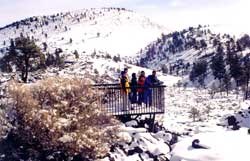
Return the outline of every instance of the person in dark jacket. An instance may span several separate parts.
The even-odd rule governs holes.
[[[151,85],[160,85],[160,82],[156,75],[156,71],[154,70],[153,69],[152,73],[153,74],[148,76],[150,81]]]
[[[132,104],[137,102],[137,80],[136,73],[132,73],[132,77],[130,85],[131,89],[130,99]]]
[[[152,75],[149,75],[145,80],[144,86],[145,90],[144,97],[144,101],[147,107],[148,106],[152,106],[152,91],[153,93],[152,87],[159,85],[160,85],[160,82],[156,76],[156,72],[155,69],[152,73]]]

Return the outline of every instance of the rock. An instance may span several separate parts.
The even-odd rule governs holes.
[[[192,142],[192,147],[196,149],[209,149],[209,148],[203,145],[201,145],[199,139],[194,139]]]
[[[133,121],[126,122],[125,125],[131,127],[138,127],[138,122],[135,120],[131,120]]]
[[[230,129],[235,130],[239,130],[240,128],[240,126],[238,125],[232,125],[234,126]]]
[[[178,142],[178,136],[176,134],[172,134],[172,137],[169,143],[171,145],[172,145]]]
[[[230,126],[234,126],[238,124],[237,119],[236,120],[235,116],[229,116],[226,118],[228,122],[229,127]]]
[[[132,154],[139,153],[137,154],[143,153],[143,150],[139,147],[138,146],[133,149],[131,150],[128,150],[128,155],[127,153],[128,157],[130,155],[134,155]]]

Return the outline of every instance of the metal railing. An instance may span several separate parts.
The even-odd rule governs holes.
[[[100,97],[99,103],[104,111],[112,115],[117,115],[115,116],[124,115],[134,115],[153,114],[157,114],[164,113],[165,111],[165,100],[164,96],[165,94],[164,90],[166,86],[162,85],[153,86],[148,88],[142,87],[137,86],[133,88],[135,90],[134,91],[127,94],[124,91],[120,86],[119,84],[97,84],[92,87],[101,92],[102,92],[101,99]],[[143,89],[143,93],[141,93],[137,92],[138,88]],[[143,98],[139,100],[139,93],[142,97]]]

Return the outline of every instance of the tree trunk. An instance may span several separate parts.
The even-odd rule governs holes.
[[[220,94],[222,97],[222,84],[221,79],[219,79],[219,84],[220,90]]]
[[[248,93],[249,85],[249,74],[247,74],[246,85],[245,97],[245,101],[248,97]]]
[[[29,63],[29,59],[27,56],[25,59],[24,73],[23,81],[26,83],[27,83],[28,75]]]
[[[227,82],[226,89],[227,95],[228,97],[229,91],[229,84]]]

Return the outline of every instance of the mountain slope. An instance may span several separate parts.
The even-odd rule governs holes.
[[[222,64],[224,64],[226,73],[227,73],[237,81],[243,78],[236,78],[234,71],[246,73],[246,71],[236,71],[239,69],[236,68],[235,61],[238,62],[240,68],[244,70],[248,65],[248,59],[250,52],[250,36],[246,34],[241,37],[237,39],[235,37],[228,34],[215,34],[207,27],[198,26],[197,28],[192,27],[185,29],[181,31],[177,31],[166,35],[162,34],[161,38],[158,39],[147,46],[142,50],[138,53],[137,62],[141,66],[150,68],[160,70],[166,73],[174,74],[179,75],[189,75],[192,70],[193,70],[194,64],[204,61],[207,65],[206,73],[204,73],[207,77],[209,83],[215,79],[218,76],[210,77],[213,74],[217,72],[211,68],[211,64],[222,55]],[[218,63],[213,65],[216,69],[218,64]]]
[[[25,36],[29,36],[33,38],[42,46],[43,41],[47,43],[49,50],[48,52],[54,52],[55,48],[62,48],[65,53],[72,53],[75,49],[80,53],[91,53],[95,50],[114,55],[120,54],[122,56],[131,56],[138,52],[141,48],[155,39],[163,32],[167,30],[163,27],[153,23],[147,18],[139,15],[131,11],[126,10],[122,8],[103,8],[101,9],[88,9],[64,13],[59,13],[55,15],[39,17],[32,17],[9,25],[1,29],[0,30],[0,48],[8,45],[10,39],[20,36],[21,32]]]

